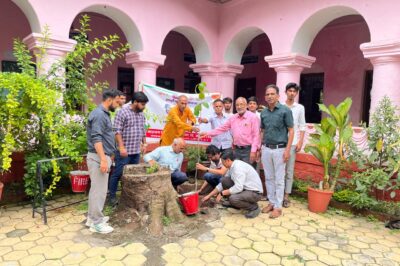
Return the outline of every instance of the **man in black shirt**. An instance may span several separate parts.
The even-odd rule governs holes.
[[[88,202],[88,216],[86,225],[90,227],[90,231],[104,234],[112,232],[113,228],[107,224],[109,217],[103,215],[102,213],[107,193],[109,172],[111,164],[111,156],[116,152],[115,138],[110,117],[110,112],[114,111],[118,106],[118,91],[114,89],[110,89],[103,92],[103,101],[96,109],[91,112],[88,118],[87,133],[88,153],[87,158],[87,162],[91,183]]]

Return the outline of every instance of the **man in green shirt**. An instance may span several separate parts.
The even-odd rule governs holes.
[[[269,203],[267,207],[263,208],[262,212],[267,213],[271,212],[270,218],[278,218],[282,213],[282,206],[284,194],[285,180],[285,167],[290,155],[290,150],[294,136],[293,125],[294,127],[292,112],[288,107],[279,103],[279,88],[275,85],[269,85],[266,87],[265,98],[268,106],[262,112],[260,116],[261,120],[262,137],[261,158],[263,164],[266,182],[267,192]]]

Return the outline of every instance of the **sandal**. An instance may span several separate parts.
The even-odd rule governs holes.
[[[290,207],[290,203],[291,203],[289,199],[284,199],[283,201],[283,205],[282,203],[283,207],[287,208]]]

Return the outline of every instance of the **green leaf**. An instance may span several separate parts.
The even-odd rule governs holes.
[[[201,105],[196,105],[194,108],[194,114],[197,118],[199,116],[202,109]]]
[[[353,134],[353,130],[352,127],[349,126],[347,127],[343,130],[343,134],[342,137],[344,142],[346,142],[351,139]]]
[[[200,92],[199,95],[199,99],[201,100],[205,99],[205,94],[202,92]]]
[[[204,102],[202,103],[205,108],[209,108],[209,104],[206,102]]]
[[[329,109],[323,104],[318,104],[319,108],[319,110],[328,114],[329,115],[331,115]]]

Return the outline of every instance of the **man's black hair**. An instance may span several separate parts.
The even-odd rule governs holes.
[[[142,92],[135,92],[132,97],[131,102],[134,103],[135,101],[139,103],[147,103],[149,101],[147,96]]]
[[[219,148],[218,148],[214,145],[209,145],[206,149],[206,154],[209,155],[213,156],[217,154],[220,154],[221,152]]]
[[[223,103],[233,103],[233,102],[232,98],[228,97],[226,97],[223,99]]]
[[[117,97],[118,95],[119,97],[119,91],[115,89],[107,89],[103,91],[102,97],[103,101],[105,101],[110,98],[113,99]]]
[[[231,159],[229,160],[234,161],[236,158],[233,152],[232,151],[228,151],[228,152],[223,153],[221,157],[221,159],[225,160],[227,159]]]
[[[258,106],[258,101],[256,97],[254,96],[252,96],[248,98],[247,101],[249,104],[251,101],[256,103]]]
[[[300,90],[300,86],[293,82],[288,83],[286,86],[286,90],[284,91],[287,91],[292,88],[296,90],[298,93]]]
[[[218,98],[219,99],[214,100],[213,103],[214,104],[218,102],[224,103],[223,100],[222,100]]]
[[[278,86],[274,85],[275,84],[271,84],[266,86],[266,90],[270,88],[276,89],[275,90],[278,95],[279,94],[279,90]]]

